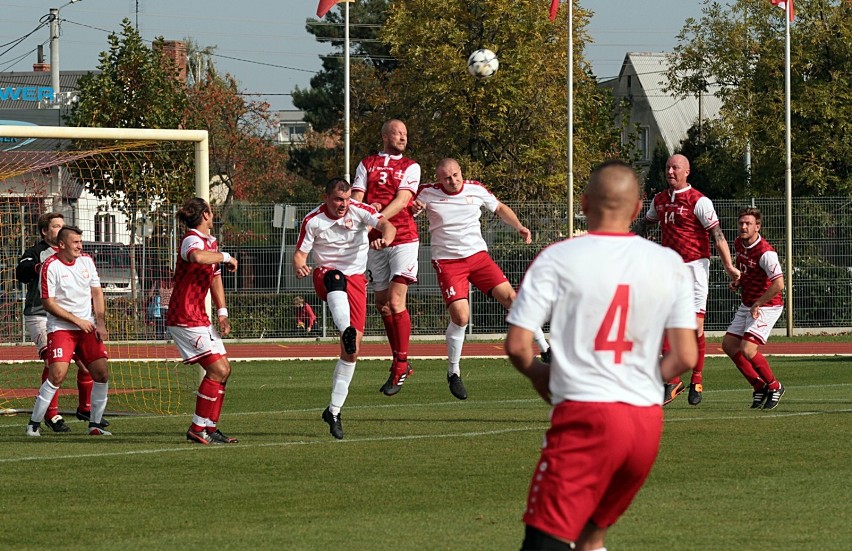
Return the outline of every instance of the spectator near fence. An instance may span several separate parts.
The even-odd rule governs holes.
[[[317,318],[311,306],[307,303],[303,297],[299,296],[294,298],[294,305],[296,309],[296,325],[298,330],[307,334],[309,334],[316,322]]]

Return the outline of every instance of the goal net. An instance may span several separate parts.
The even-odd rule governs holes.
[[[110,382],[109,413],[148,413],[173,414],[191,412],[199,376],[197,368],[183,365],[175,347],[166,341],[165,314],[170,296],[170,284],[180,232],[174,217],[176,209],[188,196],[208,198],[207,131],[10,126],[0,125],[0,414],[30,411],[41,382],[43,366],[29,337],[23,314],[26,287],[17,282],[15,268],[23,252],[41,239],[36,223],[44,212],[61,212],[66,223],[83,229],[84,251],[92,256],[99,271],[106,304]],[[60,392],[60,413],[73,414],[77,406],[76,367],[73,363]]]

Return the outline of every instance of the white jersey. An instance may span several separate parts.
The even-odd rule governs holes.
[[[337,269],[345,275],[365,274],[369,247],[368,234],[369,229],[376,227],[383,216],[373,208],[360,202],[351,201],[347,212],[343,217],[335,218],[331,216],[325,204],[316,208],[305,217],[301,225],[296,247],[300,251],[313,254],[313,261],[317,266]]]
[[[659,355],[665,328],[697,328],[692,298],[691,279],[681,258],[676,252],[632,234],[593,233],[560,242],[543,250],[528,269],[507,320],[510,324],[533,331],[550,321],[552,361],[549,387],[554,405],[566,400],[589,402],[621,402],[638,406],[661,405],[663,398],[661,390],[663,383],[659,367]]]
[[[452,194],[446,191],[441,184],[431,184],[421,187],[417,197],[425,206],[429,223],[431,258],[437,260],[466,258],[482,251],[487,251],[487,245],[482,235],[480,222],[482,205],[494,213],[500,203],[479,181],[465,180],[462,188],[458,193]]]
[[[57,304],[68,312],[84,320],[95,323],[92,307],[92,287],[100,287],[100,281],[98,273],[92,258],[84,253],[71,264],[67,264],[54,255],[46,259],[42,268],[40,285],[42,298],[54,298]],[[80,330],[78,326],[70,322],[58,318],[48,312],[47,317],[47,333],[59,330]]]

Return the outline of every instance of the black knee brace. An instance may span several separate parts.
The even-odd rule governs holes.
[[[346,292],[346,279],[344,274],[338,270],[329,270],[324,276],[323,283],[327,292],[340,291]]]

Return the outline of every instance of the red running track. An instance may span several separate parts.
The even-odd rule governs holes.
[[[334,343],[290,342],[264,343],[239,343],[225,341],[228,357],[234,360],[267,359],[312,359],[335,358],[339,356],[339,345]],[[852,355],[852,342],[815,342],[802,342],[769,343],[761,347],[761,353],[771,355]],[[179,359],[178,351],[173,344],[152,343],[147,345],[123,345],[107,346],[111,359]],[[502,343],[470,341],[464,344],[464,357],[504,357]],[[0,347],[0,361],[36,361],[35,348],[27,343],[18,346]],[[446,358],[446,345],[442,343],[424,343],[412,342],[410,348],[409,357]],[[361,358],[390,358],[390,351],[386,342],[364,342],[360,353]],[[707,343],[706,355],[724,355],[719,342]]]

